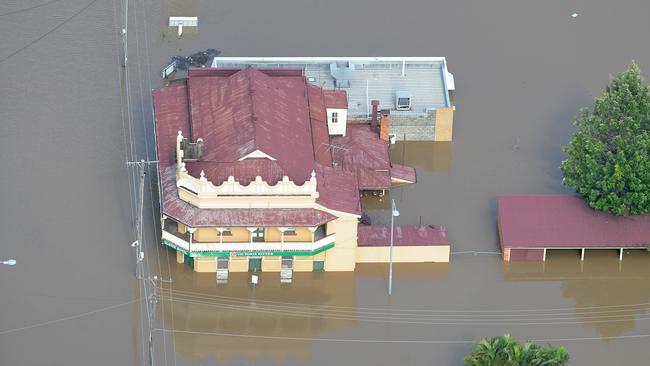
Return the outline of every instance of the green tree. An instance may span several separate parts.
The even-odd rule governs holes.
[[[563,151],[570,157],[562,162],[561,169],[564,176],[563,184],[572,187],[589,202],[591,207],[618,215],[638,215],[650,212],[650,88],[644,81],[638,66],[633,61],[627,70],[612,79],[601,96],[596,98],[593,111],[583,109],[575,122],[577,129],[568,145]]]
[[[564,347],[541,347],[530,342],[526,342],[523,346],[514,338],[506,333],[506,335],[482,340],[476,345],[471,355],[465,357],[465,366],[563,366],[568,363],[569,357],[567,352]]]

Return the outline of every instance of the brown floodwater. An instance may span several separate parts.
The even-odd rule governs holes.
[[[442,224],[448,228],[453,253],[451,264],[396,265],[393,297],[386,296],[387,265],[360,265],[354,273],[298,273],[291,284],[280,284],[278,274],[261,274],[260,284],[253,289],[246,274],[232,274],[226,285],[216,283],[214,274],[196,274],[157,244],[157,202],[148,200],[145,206],[146,266],[169,283],[161,281],[157,308],[155,337],[156,364],[193,365],[305,365],[457,365],[478,338],[509,332],[519,338],[567,346],[573,365],[642,365],[650,358],[647,336],[650,332],[650,253],[629,252],[620,263],[615,252],[588,252],[583,263],[575,252],[550,252],[546,263],[503,263],[500,259],[495,220],[496,196],[502,193],[568,193],[560,182],[561,149],[573,130],[570,120],[600,92],[611,74],[622,71],[633,58],[647,74],[650,69],[650,50],[647,46],[649,1],[559,0],[540,2],[463,0],[438,2],[420,0],[392,1],[296,0],[219,2],[130,0],[128,87],[132,124],[128,123],[119,37],[122,9],[119,0],[97,0],[76,16],[88,0],[30,1],[0,3],[0,67],[4,82],[0,86],[0,200],[1,258],[16,257],[17,267],[0,266],[0,365],[140,365],[146,352],[144,307],[129,302],[142,296],[133,274],[133,181],[123,160],[155,157],[150,91],[162,85],[158,72],[171,56],[217,47],[226,56],[445,56],[456,81],[454,141],[450,143],[399,143],[391,148],[392,160],[416,167],[418,184],[395,189],[389,197],[364,199],[364,207],[381,223],[391,196],[401,211],[397,224]],[[167,24],[168,16],[199,16],[199,28],[185,29],[181,40]],[[156,197],[155,171],[151,169],[145,195]]]

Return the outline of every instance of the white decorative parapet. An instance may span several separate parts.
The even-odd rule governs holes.
[[[181,167],[177,172],[177,186],[185,188],[195,193],[201,198],[206,198],[222,196],[252,196],[257,195],[308,196],[314,198],[318,198],[317,184],[315,174],[313,171],[311,178],[302,185],[298,185],[285,176],[274,185],[270,185],[259,176],[257,177],[247,185],[242,185],[231,176],[224,182],[217,186],[205,178],[203,171],[200,178],[196,178],[188,174],[182,162]]]
[[[193,177],[188,173],[183,160],[184,154],[181,148],[181,144],[183,140],[182,132],[179,130],[176,143],[177,160],[176,185],[187,189],[194,193],[200,198],[215,198],[221,196],[253,196],[257,195],[288,196],[295,196],[310,197],[314,199],[318,198],[317,183],[315,171],[312,170],[311,178],[300,185],[296,184],[287,177],[283,175],[282,180],[271,186],[259,176],[256,176],[255,180],[246,185],[242,185],[231,176],[224,182],[216,186],[205,177],[205,173],[202,170],[199,178]]]
[[[335,233],[313,242],[241,242],[219,243],[192,242],[191,246],[191,252],[293,252],[298,251],[303,252],[312,252],[320,249],[335,242]],[[181,248],[189,251],[189,243],[172,234],[168,233],[163,230],[162,239],[165,239]]]

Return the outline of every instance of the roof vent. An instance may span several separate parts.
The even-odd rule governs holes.
[[[405,91],[401,91],[396,93],[396,110],[410,110],[411,108],[411,94]]]
[[[355,65],[351,63],[347,62],[338,62],[330,64],[330,72],[331,76],[335,79],[335,86],[338,88],[350,88],[350,79],[353,77],[355,69]]]

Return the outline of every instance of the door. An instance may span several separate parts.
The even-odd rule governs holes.
[[[258,227],[252,234],[253,242],[263,242],[264,240],[264,228],[262,227]]]
[[[249,269],[248,267],[249,272],[260,272],[262,269],[262,258],[249,258]]]

